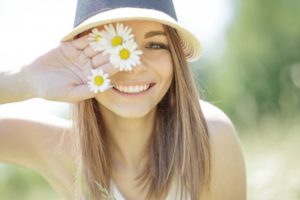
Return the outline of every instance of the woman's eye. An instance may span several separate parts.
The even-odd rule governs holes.
[[[148,44],[147,44],[146,48],[153,49],[169,49],[167,45],[162,43],[150,43]]]

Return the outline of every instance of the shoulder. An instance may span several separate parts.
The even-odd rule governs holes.
[[[246,174],[244,158],[238,135],[231,121],[225,113],[215,106],[207,102],[201,100],[200,103],[204,117],[206,121],[210,139],[211,151],[211,178],[212,182],[211,189],[211,194],[212,198],[206,198],[204,199],[225,200],[241,200],[246,199]]]
[[[237,134],[235,128],[233,124],[227,115],[221,110],[217,107],[212,104],[202,100],[200,100],[200,104],[203,114],[204,118],[206,122],[209,134],[210,139],[211,137],[211,142],[216,143],[220,145],[225,145],[225,142],[229,140],[230,141],[236,143],[236,145],[239,145],[238,135]]]
[[[214,105],[206,101],[200,100],[200,105],[204,116],[208,124],[209,122],[211,126],[212,124],[218,125],[222,125],[233,126],[231,121],[225,113],[220,109]],[[213,127],[209,127],[211,128]]]
[[[235,128],[233,124],[227,115],[221,110],[217,107],[212,104],[202,100],[200,100],[200,104],[203,114],[204,118],[206,122],[209,134],[209,136],[213,143],[213,141],[218,142],[223,144],[224,140],[220,140],[227,138],[236,142],[239,143],[237,134]]]

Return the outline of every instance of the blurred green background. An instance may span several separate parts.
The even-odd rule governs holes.
[[[248,184],[248,200],[300,200],[300,194],[300,64],[300,0],[241,0],[235,2],[235,12],[232,23],[226,29],[226,39],[224,47],[209,59],[200,61],[205,67],[200,69],[197,64],[193,65],[204,91],[204,96],[227,113],[235,124],[241,139],[241,143],[244,150],[247,168]]]
[[[233,4],[233,15],[232,20],[225,31],[224,41],[208,55],[203,56],[199,62],[191,64],[193,71],[202,89],[202,96],[222,109],[233,121],[239,134],[246,159],[248,182],[248,200],[300,200],[300,192],[300,87],[300,0],[235,0]],[[60,199],[41,176],[33,171],[18,166],[0,165],[0,200],[37,200],[42,198],[46,200]]]

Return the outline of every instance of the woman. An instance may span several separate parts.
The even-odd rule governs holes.
[[[196,88],[186,61],[193,61],[199,57],[201,50],[198,40],[186,29],[177,23],[172,1],[92,1],[78,1],[74,28],[57,48],[53,49],[17,71],[0,73],[0,103],[20,101],[35,97],[58,101],[74,103],[74,117],[71,125],[60,121],[39,121],[2,117],[0,123],[0,161],[23,165],[39,171],[51,185],[67,199],[113,199],[149,199],[189,199],[193,200],[204,199],[240,200],[245,199],[245,167],[239,143],[233,125],[224,113],[209,103],[199,100]],[[135,54],[127,66],[113,56],[119,56],[124,60]],[[130,52],[122,52],[128,41],[133,47]],[[16,138],[23,143],[16,146]],[[7,90],[12,83],[16,86]],[[120,47],[113,49],[115,44]]]

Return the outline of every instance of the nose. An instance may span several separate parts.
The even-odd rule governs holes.
[[[144,71],[147,69],[145,61],[143,58],[143,55],[141,55],[140,60],[140,64],[138,64],[135,66],[133,68],[132,72],[136,72],[136,73]]]

